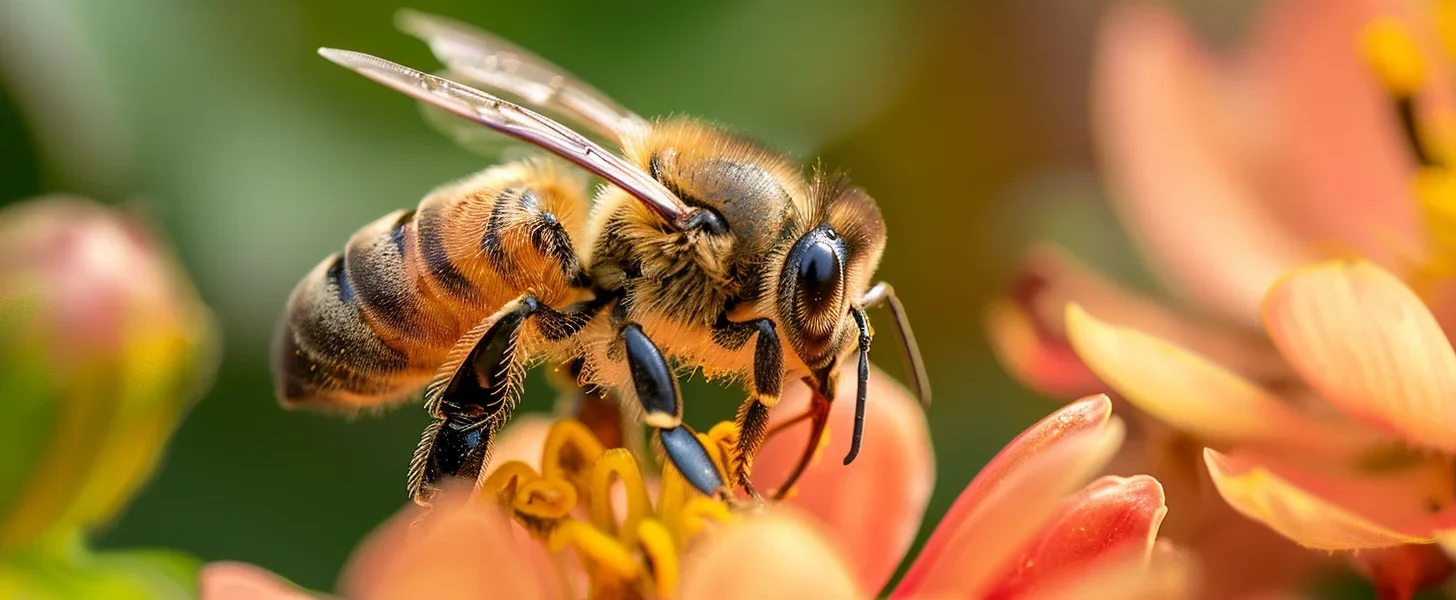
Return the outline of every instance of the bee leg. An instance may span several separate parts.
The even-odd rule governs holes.
[[[750,479],[754,457],[767,439],[769,410],[778,403],[782,392],[783,353],[773,320],[759,319],[742,322],[729,321],[725,315],[721,315],[714,327],[712,335],[717,344],[729,350],[736,350],[744,346],[750,336],[756,335],[750,396],[739,408],[736,419],[739,430],[738,452],[739,458],[734,476],[749,494],[757,499],[758,495]]]
[[[668,458],[689,483],[705,495],[716,496],[725,492],[725,487],[717,467],[697,437],[681,420],[682,405],[681,397],[674,374],[658,348],[636,323],[626,322],[617,330],[624,343],[627,362],[637,396],[644,412],[643,421],[655,430]]]
[[[458,343],[425,393],[425,405],[436,420],[425,429],[411,464],[408,487],[411,497],[425,504],[447,477],[474,481],[488,463],[494,434],[509,420],[520,391],[528,357],[519,346],[522,327],[533,317],[541,334],[547,341],[557,341],[576,334],[601,307],[596,301],[574,304],[561,313],[541,303],[532,295],[526,294],[508,304],[500,311],[480,323]]]

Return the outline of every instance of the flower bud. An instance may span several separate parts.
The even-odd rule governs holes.
[[[216,363],[215,332],[210,314],[170,255],[134,220],[116,210],[76,198],[46,198],[0,209],[0,549],[18,546],[56,528],[89,528],[113,516],[154,469],[167,438],[210,377]]]

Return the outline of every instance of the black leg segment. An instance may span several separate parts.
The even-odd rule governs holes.
[[[706,495],[715,496],[725,487],[716,466],[705,448],[691,430],[681,423],[681,399],[674,374],[658,348],[636,323],[627,322],[619,329],[635,390],[644,411],[643,420],[656,430],[667,457],[692,485]]]
[[[576,334],[600,308],[599,302],[591,301],[575,304],[559,312],[541,303],[531,295],[524,295],[484,321],[462,339],[425,393],[425,405],[436,421],[426,428],[411,465],[408,486],[410,495],[418,501],[426,501],[447,477],[474,480],[488,463],[493,435],[509,420],[517,398],[527,357],[519,351],[518,344],[522,328],[533,318],[544,338],[557,341]],[[468,347],[467,355],[459,356]]]
[[[782,392],[784,368],[782,346],[773,321],[765,318],[735,323],[722,314],[713,328],[713,339],[718,345],[731,350],[742,348],[751,336],[756,336],[754,350],[750,396],[738,410],[736,422],[739,428],[739,463],[734,478],[751,494],[756,494],[750,479],[753,460],[767,437],[768,430],[769,410],[779,402]]]
[[[851,446],[843,462],[844,466],[852,463],[860,451],[863,434],[867,397],[867,389],[869,374],[869,364],[868,357],[872,338],[867,317],[863,309],[854,307],[850,312],[855,321],[859,331],[858,344],[858,364],[855,412],[851,442]]]

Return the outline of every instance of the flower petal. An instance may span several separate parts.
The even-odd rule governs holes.
[[[1401,134],[1391,97],[1378,83],[1374,69],[1359,55],[1360,32],[1379,14],[1388,13],[1396,3],[1379,0],[1282,0],[1270,3],[1256,30],[1246,67],[1270,111],[1267,122],[1273,147],[1269,148],[1267,171],[1281,188],[1273,204],[1282,219],[1304,237],[1383,262],[1418,252],[1418,212],[1410,197],[1411,158]]]
[[[958,498],[892,596],[897,598],[948,593],[976,597],[991,585],[1014,557],[1016,550],[1024,546],[1053,515],[1065,496],[1079,488],[1109,461],[1122,442],[1125,431],[1121,421],[1107,417],[1111,402],[1102,396],[1068,405],[1023,433],[998,455]]]
[[[353,554],[341,579],[340,590],[351,599],[430,597],[552,599],[565,597],[559,580],[541,546],[515,534],[513,525],[493,506],[468,502],[469,488],[445,489],[429,512],[410,505],[370,535]]]
[[[1314,420],[1241,377],[1186,350],[1140,332],[1111,326],[1074,304],[1067,308],[1068,333],[1073,345],[1092,370],[1130,402],[1165,423],[1214,444],[1247,444],[1301,453],[1348,458],[1367,451],[1375,442],[1370,434],[1348,424]]]
[[[705,546],[695,549],[686,560],[681,600],[713,599],[718,600],[777,598],[853,599],[865,597],[850,566],[811,520],[783,507],[749,519],[709,538]]]
[[[1270,215],[1244,164],[1227,132],[1247,125],[1234,122],[1231,98],[1219,97],[1221,82],[1180,21],[1168,9],[1148,3],[1132,3],[1113,9],[1102,28],[1094,73],[1094,117],[1096,137],[1120,213],[1153,266],[1168,283],[1204,307],[1253,327],[1257,322],[1259,299],[1280,274],[1313,258],[1313,250]]]
[[[1403,544],[1432,542],[1437,516],[1430,512],[1431,493],[1443,475],[1449,484],[1449,474],[1434,472],[1428,469],[1408,469],[1394,475],[1340,478],[1277,467],[1274,463],[1247,455],[1224,455],[1206,448],[1205,460],[1214,484],[1226,501],[1241,513],[1308,547],[1327,550],[1346,550],[1389,547]]]
[[[1080,397],[1106,388],[1076,355],[1067,341],[1065,318],[1067,303],[1076,301],[1113,323],[1136,328],[1193,349],[1238,372],[1257,379],[1286,377],[1287,370],[1277,359],[1277,352],[1261,337],[1237,328],[1213,326],[1171,311],[1164,304],[1132,292],[1104,278],[1051,243],[1034,247],[1023,263],[1019,277],[1008,295],[994,304],[988,315],[987,328],[998,356],[1016,376],[1043,393],[1056,397]]]
[[[1396,434],[1413,443],[1456,453],[1456,402],[1452,402],[1452,391],[1456,389],[1456,353],[1428,309],[1399,279],[1369,262],[1353,262],[1330,262],[1296,271],[1272,289],[1265,304],[1265,324],[1277,346],[1300,374],[1340,409]]]
[[[1151,556],[1145,551],[1127,552],[1103,558],[1069,575],[1037,587],[1024,596],[1041,600],[1174,600],[1201,597],[1225,597],[1208,595],[1206,590],[1201,588],[1202,577],[1196,556],[1191,552],[1161,540],[1152,549]]]
[[[1036,587],[1084,568],[1095,562],[1131,551],[1144,562],[1150,556],[1159,526],[1167,512],[1162,485],[1155,479],[1144,474],[1130,478],[1108,476],[1095,481],[1064,501],[1058,512],[1023,550],[984,597],[991,598],[1017,598]]]
[[[1456,567],[1438,545],[1407,545],[1397,547],[1362,551],[1351,557],[1351,563],[1374,585],[1380,598],[1412,598],[1417,592],[1445,581],[1456,571]]]
[[[555,420],[544,414],[525,414],[513,418],[510,423],[501,433],[492,447],[490,460],[491,466],[487,472],[482,474],[482,481],[499,465],[512,461],[521,461],[540,471],[541,467],[543,450],[547,436]]]
[[[838,459],[848,451],[853,426],[856,371],[852,365],[841,371],[841,381],[830,417],[830,442],[821,452],[821,458],[805,471],[790,502],[822,522],[859,576],[859,586],[866,590],[880,590],[894,573],[919,528],[934,482],[933,456],[925,413],[909,392],[875,368],[870,377],[862,451],[852,465],[844,466]],[[769,441],[759,454],[754,469],[754,480],[771,486],[783,480],[803,451],[808,427],[799,427]],[[806,386],[793,385],[773,411],[775,424],[806,411],[810,400]]]
[[[303,592],[282,578],[262,568],[243,563],[231,562],[220,562],[205,565],[199,574],[200,597],[204,600],[311,600],[315,597]]]

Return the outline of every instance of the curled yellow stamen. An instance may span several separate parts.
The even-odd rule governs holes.
[[[679,520],[685,538],[692,538],[705,529],[709,521],[724,523],[733,521],[735,517],[722,502],[702,497],[689,499],[679,514]]]
[[[736,423],[724,421],[717,424],[709,430],[706,436],[700,436],[708,450],[725,482],[732,482],[728,474],[735,472],[741,457],[738,451],[738,445],[741,433]]]
[[[616,531],[616,521],[612,501],[612,485],[614,481],[621,481],[626,493],[626,516],[619,531],[624,544],[630,545],[635,541],[632,536],[636,535],[637,525],[651,510],[650,500],[635,459],[625,448],[614,448],[603,453],[592,468],[591,485],[590,518],[597,527],[605,531]]]
[[[630,581],[640,576],[641,568],[629,550],[612,537],[585,522],[573,520],[564,520],[552,533],[549,542],[550,550],[558,552],[569,546],[575,549],[584,562],[588,561],[601,569],[605,570],[619,580]]]
[[[1451,60],[1456,61],[1456,0],[1436,0],[1434,16],[1438,35]]]
[[[577,490],[567,481],[556,479],[539,479],[520,485],[514,499],[514,507],[517,512],[530,517],[547,520],[564,518],[575,506],[577,501]]]
[[[1417,195],[1425,213],[1428,227],[1434,241],[1446,256],[1456,259],[1456,170],[1449,168],[1428,168],[1423,170],[1416,176],[1416,185]]]
[[[540,477],[532,467],[521,461],[508,461],[496,467],[490,474],[478,487],[478,493],[485,494],[490,494],[489,498],[497,502],[500,506],[507,507],[512,505],[518,489],[525,484],[538,480]]]
[[[543,448],[542,459],[542,477],[550,479],[557,478],[564,479],[580,485],[585,489],[585,478],[591,466],[605,450],[603,446],[585,425],[575,420],[565,419],[556,423],[549,431]]]
[[[1394,95],[1404,97],[1413,95],[1424,85],[1425,63],[1410,33],[1402,23],[1391,17],[1381,17],[1367,24],[1363,36],[1363,49],[1365,57],[1386,89]]]
[[[673,596],[677,588],[679,576],[679,567],[677,554],[672,535],[662,523],[652,519],[645,519],[637,527],[637,535],[644,553],[648,560],[655,584],[658,598],[669,598]]]

